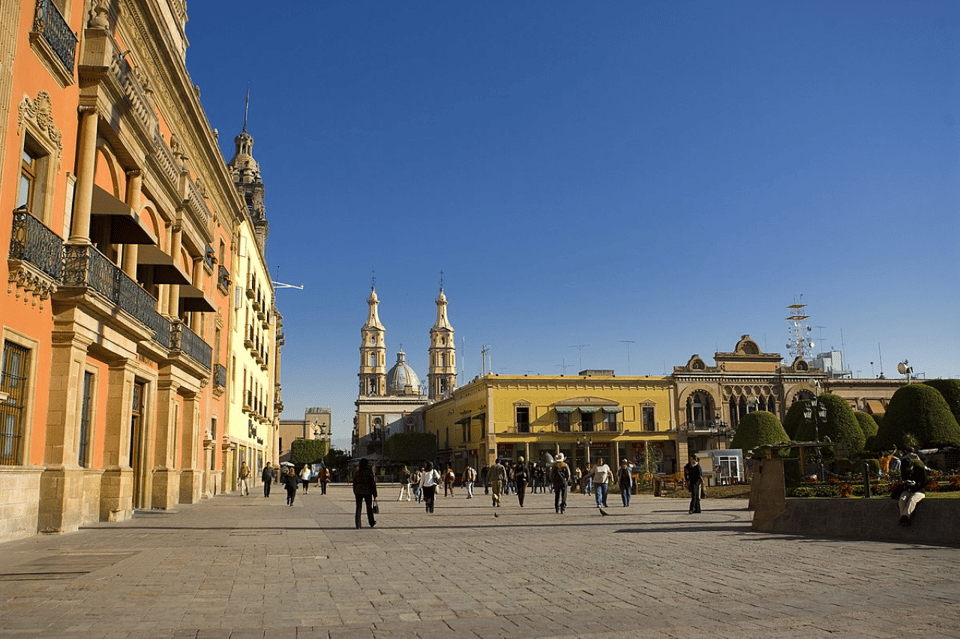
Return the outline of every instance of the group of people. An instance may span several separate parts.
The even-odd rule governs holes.
[[[272,483],[278,482],[286,488],[287,498],[287,505],[293,506],[298,488],[302,487],[303,493],[307,493],[314,474],[309,465],[304,465],[299,473],[295,469],[294,465],[285,463],[278,468],[267,462],[261,473],[261,480],[263,487],[264,497],[270,497]],[[247,462],[242,462],[238,471],[239,489],[241,496],[249,496],[249,481],[252,474]],[[321,489],[321,494],[326,494],[327,484],[331,477],[329,470],[323,467],[315,474]]]

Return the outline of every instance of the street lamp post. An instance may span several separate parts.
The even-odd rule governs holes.
[[[819,463],[819,480],[824,481],[824,475],[822,455],[822,451],[819,446],[820,441],[819,432],[819,425],[821,422],[826,423],[827,415],[827,407],[825,402],[821,401],[817,398],[815,398],[805,405],[803,413],[805,418],[808,422],[812,421],[815,427],[815,438],[817,445],[817,459]]]

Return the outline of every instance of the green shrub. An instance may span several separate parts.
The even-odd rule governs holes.
[[[908,450],[913,446],[928,447],[960,446],[960,427],[943,395],[933,386],[926,384],[910,384],[899,388],[891,399],[876,438],[876,445],[888,450],[894,444]]]
[[[851,408],[846,400],[836,395],[824,393],[818,397],[818,401],[826,405],[827,409],[826,421],[819,422],[819,436],[822,441],[826,439],[844,446],[848,454],[856,454],[863,450],[866,438]],[[797,432],[797,441],[814,441],[817,436],[817,426],[813,419],[803,422]]]
[[[804,413],[805,407],[811,403],[807,400],[797,400],[789,408],[784,418],[783,427],[791,441],[797,441],[797,432],[800,427],[805,421]]]
[[[943,396],[956,420],[960,423],[960,380],[954,379],[935,379],[925,381],[924,384],[933,387]]]
[[[752,450],[762,445],[768,445],[786,443],[790,441],[779,420],[773,413],[765,411],[756,411],[747,414],[741,419],[734,437],[730,445],[732,449]]]
[[[857,420],[862,432],[866,440],[876,435],[878,430],[878,424],[870,414],[858,411],[853,414]]]

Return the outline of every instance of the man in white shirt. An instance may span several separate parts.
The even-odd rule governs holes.
[[[612,478],[612,471],[608,465],[604,463],[604,459],[599,457],[598,462],[593,471],[592,480],[595,491],[597,508],[607,507],[607,499],[610,479]]]

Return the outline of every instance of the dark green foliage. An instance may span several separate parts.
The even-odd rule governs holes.
[[[877,434],[878,428],[877,423],[870,414],[857,411],[854,414],[865,437],[869,439]]]
[[[323,463],[325,467],[331,470],[341,470],[346,469],[351,458],[348,452],[335,448],[331,448],[327,455],[324,456]]]
[[[878,427],[878,433],[882,424],[885,414],[886,413],[873,413],[871,415]]]
[[[798,400],[793,403],[788,410],[784,418],[783,427],[791,441],[796,440],[796,435],[799,428],[805,420],[803,413],[804,409],[810,402],[806,400]]]
[[[394,462],[411,463],[435,459],[437,451],[437,437],[431,433],[404,433],[394,435],[388,438],[384,445],[384,454]]]
[[[819,402],[826,404],[827,408],[826,422],[819,422],[819,436],[821,441],[827,440],[843,445],[848,455],[858,453],[863,450],[866,438],[853,411],[846,400],[833,394],[823,393],[818,398]],[[798,429],[796,436],[796,441],[815,441],[817,437],[817,426],[812,419],[805,420]]]
[[[291,451],[290,462],[299,467],[305,464],[313,464],[320,463],[327,452],[327,443],[325,440],[313,439],[295,439],[291,445]]]
[[[741,419],[735,435],[730,445],[731,449],[742,449],[746,452],[762,445],[786,443],[790,440],[779,420],[773,413],[765,411],[755,411],[746,415]]]
[[[927,380],[924,384],[928,385],[939,391],[946,401],[952,413],[957,421],[960,422],[960,380],[954,379],[935,379],[933,380]]]
[[[915,446],[923,447],[960,446],[960,427],[947,402],[938,390],[927,384],[909,384],[897,390],[890,402],[876,438],[876,445],[882,449],[888,449],[894,444],[905,449]]]

